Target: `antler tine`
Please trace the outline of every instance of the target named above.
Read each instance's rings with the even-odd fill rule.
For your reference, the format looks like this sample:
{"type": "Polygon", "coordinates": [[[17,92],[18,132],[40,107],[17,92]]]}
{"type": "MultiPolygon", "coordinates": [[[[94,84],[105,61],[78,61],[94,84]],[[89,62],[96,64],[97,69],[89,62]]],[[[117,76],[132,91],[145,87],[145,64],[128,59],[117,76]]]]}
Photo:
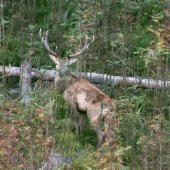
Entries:
{"type": "Polygon", "coordinates": [[[88,44],[88,48],[94,40],[94,35],[92,41],[88,44]]]}
{"type": "Polygon", "coordinates": [[[41,27],[39,33],[40,38],[42,38],[41,29],[42,31],[41,27]]]}
{"type": "Polygon", "coordinates": [[[94,40],[94,35],[92,40],[89,44],[87,43],[88,37],[86,35],[86,41],[84,47],[78,52],[74,54],[68,56],[70,57],[74,57],[79,55],[85,53],[88,48],[90,45],[94,40]]]}
{"type": "Polygon", "coordinates": [[[49,53],[50,54],[56,56],[58,55],[50,49],[48,43],[48,34],[49,30],[46,31],[45,36],[45,40],[42,36],[41,34],[41,30],[40,28],[39,35],[41,37],[43,46],[44,46],[49,53]]]}

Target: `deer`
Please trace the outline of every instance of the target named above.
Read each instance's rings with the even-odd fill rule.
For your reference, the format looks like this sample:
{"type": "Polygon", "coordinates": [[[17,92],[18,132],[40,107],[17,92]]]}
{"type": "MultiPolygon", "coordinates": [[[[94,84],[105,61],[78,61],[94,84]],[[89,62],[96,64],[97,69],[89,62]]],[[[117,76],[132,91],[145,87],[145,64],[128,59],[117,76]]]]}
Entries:
{"type": "MultiPolygon", "coordinates": [[[[50,58],[56,65],[56,71],[54,83],[55,89],[63,96],[68,107],[72,115],[75,128],[76,134],[82,132],[83,123],[84,115],[87,115],[91,125],[94,130],[97,134],[98,139],[98,143],[97,148],[100,148],[103,143],[105,138],[107,137],[107,133],[109,129],[109,125],[112,119],[115,114],[115,100],[112,99],[97,88],[85,79],[75,76],[71,71],[68,66],[76,62],[78,59],[77,57],[86,52],[91,43],[94,41],[94,35],[92,40],[89,44],[87,35],[85,43],[82,49],[74,54],[68,56],[68,58],[62,58],[50,49],[48,43],[48,32],[47,30],[44,37],[42,37],[41,30],[40,28],[39,35],[42,40],[42,44],[47,51],[50,58]]],[[[57,45],[56,48],[57,50],[57,45]]]]}

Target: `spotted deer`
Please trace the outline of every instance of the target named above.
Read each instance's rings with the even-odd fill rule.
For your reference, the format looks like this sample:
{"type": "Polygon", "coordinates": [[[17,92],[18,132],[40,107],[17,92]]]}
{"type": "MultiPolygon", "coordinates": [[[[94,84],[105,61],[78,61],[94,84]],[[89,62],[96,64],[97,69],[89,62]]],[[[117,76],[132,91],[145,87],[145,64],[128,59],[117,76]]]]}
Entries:
{"type": "Polygon", "coordinates": [[[43,38],[41,34],[41,29],[39,34],[42,39],[42,43],[45,48],[48,52],[50,58],[56,65],[56,73],[54,82],[56,90],[61,94],[62,94],[69,109],[73,117],[75,128],[77,134],[81,132],[85,113],[87,115],[93,128],[97,134],[98,138],[98,148],[103,144],[104,139],[107,135],[107,130],[108,132],[110,122],[115,112],[115,101],[113,100],[86,80],[78,77],[74,75],[68,67],[68,65],[76,62],[78,58],[74,58],[86,52],[90,44],[94,41],[94,36],[92,41],[88,44],[88,39],[86,36],[86,41],[84,46],[81,50],[76,53],[69,56],[70,60],[57,56],[57,54],[50,49],[48,43],[48,30],[45,34],[45,38],[43,38]]]}

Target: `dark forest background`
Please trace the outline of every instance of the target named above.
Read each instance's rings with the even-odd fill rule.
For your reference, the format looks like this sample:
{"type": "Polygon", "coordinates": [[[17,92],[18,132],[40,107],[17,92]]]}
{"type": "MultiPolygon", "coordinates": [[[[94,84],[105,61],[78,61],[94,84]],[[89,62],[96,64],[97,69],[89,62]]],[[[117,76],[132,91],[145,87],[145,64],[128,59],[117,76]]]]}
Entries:
{"type": "MultiPolygon", "coordinates": [[[[21,61],[31,61],[32,67],[38,69],[55,69],[55,66],[48,56],[42,45],[39,35],[40,28],[42,28],[42,32],[49,30],[49,40],[50,48],[54,50],[57,44],[57,55],[64,57],[77,52],[84,44],[86,34],[91,40],[94,35],[95,39],[86,53],[71,68],[73,72],[93,72],[110,75],[119,76],[144,78],[167,81],[170,77],[169,43],[170,31],[170,1],[164,0],[91,0],[0,0],[0,65],[5,66],[20,66],[21,61]]],[[[27,106],[23,105],[17,97],[8,93],[8,88],[15,88],[19,86],[19,78],[12,76],[1,76],[0,82],[0,169],[16,170],[21,169],[36,169],[40,168],[43,161],[50,152],[72,157],[74,161],[71,166],[72,169],[80,170],[93,169],[147,170],[156,169],[162,170],[169,169],[170,165],[170,105],[170,92],[168,88],[156,89],[146,88],[142,88],[137,85],[129,86],[125,82],[118,85],[108,86],[104,84],[96,86],[106,94],[117,101],[117,116],[118,126],[114,140],[115,145],[104,146],[96,152],[97,137],[87,118],[85,122],[83,133],[78,136],[75,135],[73,122],[67,110],[63,98],[54,90],[53,82],[41,79],[33,79],[32,84],[31,101],[27,106]]]]}

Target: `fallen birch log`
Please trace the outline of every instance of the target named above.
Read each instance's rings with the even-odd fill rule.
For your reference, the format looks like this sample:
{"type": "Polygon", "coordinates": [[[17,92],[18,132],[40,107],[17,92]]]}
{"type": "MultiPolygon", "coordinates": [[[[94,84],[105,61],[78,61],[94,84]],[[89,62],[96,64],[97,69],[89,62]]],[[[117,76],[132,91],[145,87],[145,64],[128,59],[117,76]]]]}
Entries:
{"type": "MultiPolygon", "coordinates": [[[[170,86],[170,81],[164,80],[157,80],[144,78],[134,77],[113,76],[112,76],[104,74],[100,74],[92,72],[92,73],[87,72],[83,72],[81,73],[72,73],[76,75],[76,76],[80,76],[84,78],[93,83],[98,84],[106,84],[110,86],[115,86],[115,85],[124,83],[129,86],[137,85],[141,87],[158,89],[167,88],[169,88],[170,86]]],[[[47,70],[43,69],[39,70],[35,69],[33,69],[32,68],[31,73],[32,78],[40,78],[50,80],[54,80],[55,76],[55,70],[47,70]]],[[[5,66],[5,75],[8,76],[20,76],[20,67],[5,66]]],[[[0,66],[0,75],[3,75],[3,70],[4,72],[3,66],[0,66]]]]}

